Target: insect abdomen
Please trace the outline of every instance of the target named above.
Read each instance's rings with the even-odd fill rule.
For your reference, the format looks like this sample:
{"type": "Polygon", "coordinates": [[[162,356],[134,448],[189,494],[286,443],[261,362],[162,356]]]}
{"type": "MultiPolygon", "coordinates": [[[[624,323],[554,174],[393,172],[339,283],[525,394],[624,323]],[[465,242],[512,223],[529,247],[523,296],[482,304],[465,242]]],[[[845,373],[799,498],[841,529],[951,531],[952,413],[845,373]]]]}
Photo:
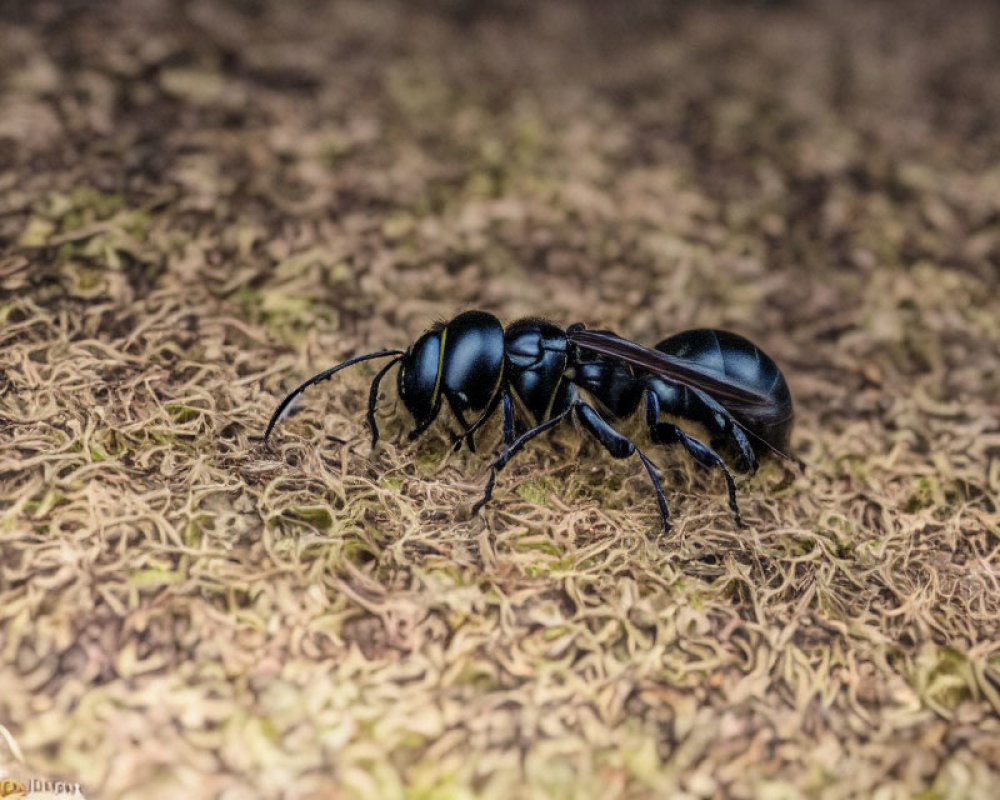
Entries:
{"type": "Polygon", "coordinates": [[[779,450],[787,449],[794,415],[791,395],[783,374],[769,355],[743,336],[727,331],[711,329],[695,329],[676,334],[658,343],[656,349],[673,356],[682,358],[727,378],[733,384],[764,395],[767,399],[766,403],[752,405],[729,399],[716,398],[748,431],[779,450]]]}

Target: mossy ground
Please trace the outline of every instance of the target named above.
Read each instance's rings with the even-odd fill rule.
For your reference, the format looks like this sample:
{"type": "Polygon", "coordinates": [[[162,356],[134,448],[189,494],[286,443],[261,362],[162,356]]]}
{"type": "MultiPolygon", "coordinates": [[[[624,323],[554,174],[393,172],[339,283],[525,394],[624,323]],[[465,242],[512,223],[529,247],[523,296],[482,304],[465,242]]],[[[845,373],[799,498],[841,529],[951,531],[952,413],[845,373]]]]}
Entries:
{"type": "Polygon", "coordinates": [[[179,3],[8,3],[0,21],[0,727],[0,761],[19,746],[25,773],[81,781],[92,796],[482,797],[993,798],[1000,778],[1000,160],[1000,14],[995,3],[686,3],[665,12],[658,3],[179,3]],[[266,450],[258,439],[280,395],[302,378],[356,352],[408,343],[433,321],[469,307],[609,327],[644,343],[695,325],[738,329],[783,364],[798,403],[793,449],[809,466],[804,474],[774,462],[740,486],[746,529],[733,527],[719,476],[695,472],[678,453],[660,453],[675,529],[664,537],[642,468],[610,460],[570,428],[515,460],[483,516],[468,513],[485,480],[485,455],[447,455],[443,430],[408,448],[388,390],[383,404],[387,443],[370,459],[363,426],[366,368],[314,389],[266,450]]]}

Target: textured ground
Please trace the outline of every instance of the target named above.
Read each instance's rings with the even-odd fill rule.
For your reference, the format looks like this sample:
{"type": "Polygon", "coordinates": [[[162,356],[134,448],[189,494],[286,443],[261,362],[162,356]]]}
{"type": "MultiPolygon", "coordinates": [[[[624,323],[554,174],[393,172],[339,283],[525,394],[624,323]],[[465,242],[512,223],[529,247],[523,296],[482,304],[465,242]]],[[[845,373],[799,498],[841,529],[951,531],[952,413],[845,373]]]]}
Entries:
{"type": "Polygon", "coordinates": [[[6,2],[0,24],[0,763],[17,772],[83,782],[90,795],[107,797],[578,798],[992,798],[1000,776],[1000,291],[1000,8],[984,3],[696,3],[665,12],[651,4],[189,2],[54,3],[6,2]],[[410,343],[430,322],[469,307],[609,327],[644,343],[699,324],[738,329],[784,366],[799,409],[793,445],[807,472],[772,463],[740,487],[746,529],[734,528],[719,476],[694,471],[678,453],[658,452],[676,521],[664,537],[640,466],[611,461],[570,428],[515,460],[481,518],[469,513],[485,479],[484,456],[447,456],[443,428],[409,448],[386,391],[387,444],[370,460],[363,420],[368,368],[313,390],[267,451],[257,439],[281,394],[306,376],[356,352],[410,343]]]}

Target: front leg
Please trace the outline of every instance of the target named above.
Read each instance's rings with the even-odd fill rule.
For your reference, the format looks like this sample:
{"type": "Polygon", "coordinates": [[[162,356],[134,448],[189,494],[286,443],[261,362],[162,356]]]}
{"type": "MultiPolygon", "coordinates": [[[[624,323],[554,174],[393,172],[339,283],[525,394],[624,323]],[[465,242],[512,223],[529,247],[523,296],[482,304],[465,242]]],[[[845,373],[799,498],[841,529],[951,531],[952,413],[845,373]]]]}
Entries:
{"type": "Polygon", "coordinates": [[[481,423],[478,419],[476,423],[470,425],[464,415],[464,412],[458,400],[450,393],[445,392],[445,396],[453,415],[455,416],[462,430],[462,434],[453,435],[453,450],[457,452],[461,447],[463,441],[468,445],[470,452],[475,452],[474,433],[475,430],[481,423]]]}
{"type": "MultiPolygon", "coordinates": [[[[470,451],[475,452],[473,435],[492,415],[500,402],[502,409],[504,443],[508,446],[512,445],[515,438],[514,429],[514,407],[510,393],[507,389],[502,389],[478,419],[473,423],[465,428],[462,434],[454,436],[452,440],[453,450],[457,452],[465,441],[469,444],[470,451]]],[[[456,416],[464,423],[463,416],[456,411],[456,416]]]]}
{"type": "Polygon", "coordinates": [[[441,404],[441,400],[439,396],[428,417],[421,423],[415,426],[413,430],[408,435],[408,440],[413,441],[420,437],[430,426],[435,420],[440,412],[441,404]]]}

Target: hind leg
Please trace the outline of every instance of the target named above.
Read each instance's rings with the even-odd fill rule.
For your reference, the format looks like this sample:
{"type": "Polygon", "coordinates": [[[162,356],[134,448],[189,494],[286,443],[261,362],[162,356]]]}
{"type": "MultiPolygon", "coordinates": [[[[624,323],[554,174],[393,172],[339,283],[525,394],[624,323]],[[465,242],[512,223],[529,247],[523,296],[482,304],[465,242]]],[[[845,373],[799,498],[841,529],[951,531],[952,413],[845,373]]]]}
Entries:
{"type": "Polygon", "coordinates": [[[750,441],[747,433],[737,422],[731,413],[709,394],[693,387],[676,383],[661,377],[646,381],[646,390],[656,396],[662,412],[699,423],[709,432],[713,449],[720,447],[727,442],[733,444],[740,454],[747,472],[756,473],[758,466],[758,456],[750,441]]]}
{"type": "Polygon", "coordinates": [[[695,438],[687,434],[674,424],[660,421],[659,399],[654,392],[647,390],[645,394],[645,419],[652,441],[657,444],[669,445],[680,444],[697,463],[708,468],[717,468],[721,470],[727,483],[730,507],[738,527],[744,527],[737,502],[735,481],[721,457],[713,450],[695,438]]]}

